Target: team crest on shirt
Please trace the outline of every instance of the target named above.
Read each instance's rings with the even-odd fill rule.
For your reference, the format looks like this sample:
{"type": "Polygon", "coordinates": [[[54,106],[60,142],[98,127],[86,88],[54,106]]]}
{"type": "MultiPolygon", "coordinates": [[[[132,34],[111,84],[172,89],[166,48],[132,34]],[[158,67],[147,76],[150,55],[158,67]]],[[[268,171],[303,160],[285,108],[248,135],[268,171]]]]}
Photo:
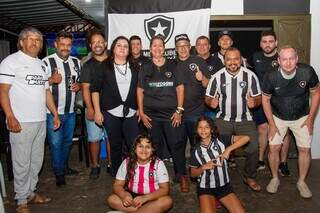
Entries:
{"type": "Polygon", "coordinates": [[[197,69],[197,65],[195,63],[191,63],[189,66],[189,67],[191,71],[195,71],[197,69]]]}
{"type": "Polygon", "coordinates": [[[301,81],[300,80],[299,85],[301,88],[305,88],[306,86],[306,81],[301,81]]]}
{"type": "Polygon", "coordinates": [[[273,60],[271,64],[273,68],[274,67],[278,67],[279,65],[277,60],[273,60]]]}
{"type": "Polygon", "coordinates": [[[172,72],[165,72],[165,76],[168,78],[171,78],[172,74],[172,72]]]}
{"type": "Polygon", "coordinates": [[[248,82],[242,81],[239,83],[240,88],[241,87],[242,88],[246,87],[247,83],[248,82]]]}
{"type": "Polygon", "coordinates": [[[154,177],[154,171],[149,171],[149,177],[154,177]]]}
{"type": "Polygon", "coordinates": [[[74,67],[73,68],[75,72],[79,72],[79,70],[76,66],[74,67]]]}
{"type": "Polygon", "coordinates": [[[216,152],[218,149],[219,148],[215,145],[214,144],[213,148],[216,152]]]}
{"type": "Polygon", "coordinates": [[[213,70],[213,66],[209,65],[208,68],[209,71],[212,71],[213,70]]]}

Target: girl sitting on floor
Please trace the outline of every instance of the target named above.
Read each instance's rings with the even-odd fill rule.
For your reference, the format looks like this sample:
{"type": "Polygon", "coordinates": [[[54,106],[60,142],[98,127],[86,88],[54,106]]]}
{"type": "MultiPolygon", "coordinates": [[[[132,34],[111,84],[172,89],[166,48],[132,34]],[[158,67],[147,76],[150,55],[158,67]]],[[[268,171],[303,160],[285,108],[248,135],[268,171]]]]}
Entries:
{"type": "Polygon", "coordinates": [[[167,170],[163,162],[156,157],[154,145],[149,137],[139,135],[134,143],[129,157],[124,160],[118,170],[113,187],[113,193],[107,199],[108,205],[113,209],[125,212],[143,212],[150,213],[150,212],[157,213],[164,212],[172,207],[172,200],[169,194],[169,178],[167,170]]]}
{"type": "Polygon", "coordinates": [[[211,213],[216,212],[215,203],[215,198],[219,199],[222,204],[232,213],[243,213],[245,211],[240,201],[233,191],[230,182],[229,175],[227,169],[227,160],[231,152],[232,151],[248,143],[250,138],[247,136],[220,136],[212,119],[203,116],[199,118],[196,124],[196,146],[195,146],[190,159],[190,171],[192,177],[198,177],[197,191],[199,199],[201,213],[211,213]]]}

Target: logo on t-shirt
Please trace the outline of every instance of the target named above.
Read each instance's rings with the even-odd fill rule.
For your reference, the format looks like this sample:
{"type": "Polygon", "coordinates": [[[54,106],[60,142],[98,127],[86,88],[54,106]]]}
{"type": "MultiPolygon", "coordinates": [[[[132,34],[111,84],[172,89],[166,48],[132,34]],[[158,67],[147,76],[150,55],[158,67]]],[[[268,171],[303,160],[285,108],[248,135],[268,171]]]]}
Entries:
{"type": "Polygon", "coordinates": [[[189,67],[191,71],[195,71],[197,67],[198,66],[194,63],[191,63],[189,66],[189,67]]]}
{"type": "Polygon", "coordinates": [[[247,82],[243,81],[242,80],[239,84],[240,87],[243,88],[247,85],[247,82]]]}
{"type": "Polygon", "coordinates": [[[154,177],[154,171],[149,171],[149,177],[154,177]]]}
{"type": "Polygon", "coordinates": [[[209,71],[212,71],[213,70],[213,66],[209,65],[208,68],[209,71]]]}
{"type": "Polygon", "coordinates": [[[45,83],[45,81],[42,75],[27,75],[25,79],[28,83],[28,85],[44,85],[45,83]]]}
{"type": "Polygon", "coordinates": [[[306,81],[301,81],[300,80],[299,85],[301,88],[305,88],[306,86],[306,81]]]}
{"type": "Polygon", "coordinates": [[[165,76],[168,78],[171,78],[172,74],[172,72],[165,72],[165,76]]]}
{"type": "Polygon", "coordinates": [[[273,60],[271,64],[273,68],[274,67],[278,67],[279,65],[277,60],[273,60]]]}

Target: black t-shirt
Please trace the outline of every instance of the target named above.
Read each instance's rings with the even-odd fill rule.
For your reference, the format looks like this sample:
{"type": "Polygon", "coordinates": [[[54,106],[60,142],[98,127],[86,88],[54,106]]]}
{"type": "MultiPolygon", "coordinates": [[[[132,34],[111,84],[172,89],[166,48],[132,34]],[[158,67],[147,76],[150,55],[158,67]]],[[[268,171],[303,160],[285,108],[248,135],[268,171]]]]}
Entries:
{"type": "Polygon", "coordinates": [[[311,66],[304,64],[298,64],[295,76],[291,79],[285,79],[280,71],[275,71],[267,73],[264,78],[263,83],[262,90],[265,95],[271,96],[271,102],[272,110],[273,114],[281,119],[286,120],[296,120],[308,114],[309,112],[309,99],[310,89],[313,89],[319,86],[319,82],[318,77],[314,70],[311,66]]]}
{"type": "Polygon", "coordinates": [[[276,54],[273,56],[269,57],[265,56],[263,52],[261,51],[254,53],[248,60],[249,65],[250,65],[257,76],[259,80],[261,85],[262,85],[265,74],[270,71],[277,71],[279,66],[277,59],[278,58],[278,54],[276,54]]]}
{"type": "Polygon", "coordinates": [[[82,83],[88,83],[92,84],[93,82],[93,78],[95,75],[95,78],[101,78],[102,76],[103,71],[105,68],[105,62],[109,59],[105,59],[105,60],[101,62],[92,57],[84,64],[82,68],[80,77],[79,82],[82,83]]]}
{"type": "Polygon", "coordinates": [[[219,52],[215,52],[213,55],[212,64],[213,62],[213,72],[215,73],[221,69],[225,67],[225,66],[221,59],[219,58],[222,57],[220,53],[219,52]]]}
{"type": "Polygon", "coordinates": [[[144,111],[147,115],[153,119],[158,120],[162,120],[166,121],[171,119],[170,118],[175,111],[177,107],[177,100],[176,87],[184,82],[180,73],[176,69],[176,63],[172,60],[167,59],[164,65],[160,67],[157,66],[151,61],[145,64],[143,64],[139,73],[138,87],[144,89],[144,111]]]}
{"type": "Polygon", "coordinates": [[[195,74],[197,70],[197,65],[201,71],[202,71],[203,75],[210,79],[209,71],[206,63],[203,59],[198,56],[191,55],[189,58],[184,61],[177,59],[177,70],[183,73],[184,95],[184,118],[196,117],[202,115],[205,109],[204,98],[206,89],[203,87],[201,81],[196,80],[195,74]]]}
{"type": "Polygon", "coordinates": [[[142,64],[148,63],[150,60],[150,59],[142,55],[141,55],[137,58],[130,57],[130,60],[133,65],[134,69],[140,71],[142,64]]]}
{"type": "Polygon", "coordinates": [[[210,76],[214,74],[219,70],[224,67],[224,66],[220,59],[219,58],[214,56],[215,55],[211,55],[206,59],[204,60],[207,62],[208,68],[210,75],[210,76]]]}

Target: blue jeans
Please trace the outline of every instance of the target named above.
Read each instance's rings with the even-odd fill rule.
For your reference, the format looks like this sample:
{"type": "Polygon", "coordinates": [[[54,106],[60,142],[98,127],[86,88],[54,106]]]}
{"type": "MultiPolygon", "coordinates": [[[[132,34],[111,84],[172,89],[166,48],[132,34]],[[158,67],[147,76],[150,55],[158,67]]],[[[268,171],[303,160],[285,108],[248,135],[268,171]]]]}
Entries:
{"type": "Polygon", "coordinates": [[[61,125],[59,129],[54,130],[53,121],[53,117],[51,114],[47,114],[47,122],[48,142],[50,147],[52,159],[52,163],[54,174],[57,176],[62,176],[68,163],[69,155],[72,143],[73,133],[74,135],[75,121],[76,123],[75,117],[75,113],[67,113],[62,115],[58,115],[61,121],[61,125]]]}

